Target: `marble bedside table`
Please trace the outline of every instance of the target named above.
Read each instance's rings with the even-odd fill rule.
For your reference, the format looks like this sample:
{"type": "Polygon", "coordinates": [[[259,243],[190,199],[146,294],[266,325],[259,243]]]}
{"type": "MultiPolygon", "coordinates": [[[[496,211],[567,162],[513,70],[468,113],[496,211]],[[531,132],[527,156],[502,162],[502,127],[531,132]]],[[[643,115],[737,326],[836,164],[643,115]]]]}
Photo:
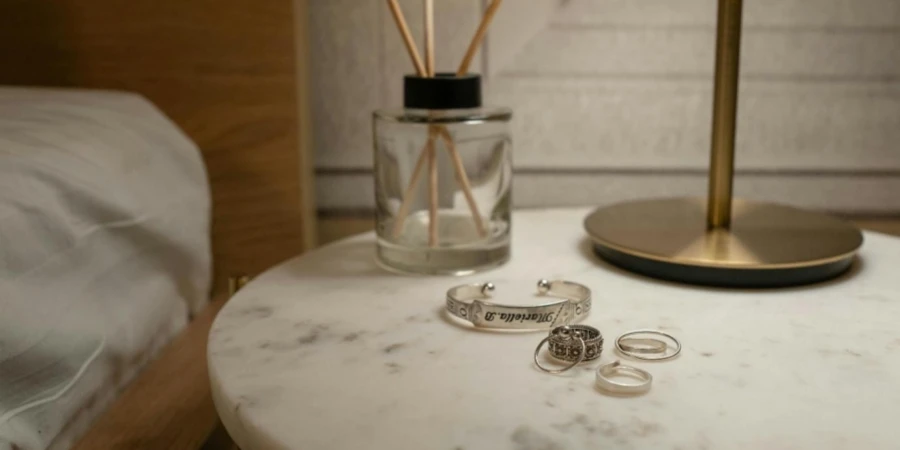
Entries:
{"type": "Polygon", "coordinates": [[[513,260],[503,268],[465,278],[396,276],[377,267],[373,260],[374,235],[364,234],[323,248],[275,267],[242,289],[221,311],[210,335],[208,359],[214,400],[224,425],[243,450],[296,449],[486,449],[547,450],[574,449],[900,449],[895,422],[900,403],[900,239],[869,232],[856,267],[839,280],[809,287],[758,291],[729,290],[676,285],[628,274],[599,261],[591,252],[580,222],[588,210],[519,211],[514,217],[513,260]],[[611,349],[614,337],[633,328],[657,328],[676,335],[685,346],[678,360],[660,363],[628,362],[654,374],[654,387],[647,395],[633,398],[607,397],[594,389],[594,363],[555,377],[533,367],[532,351],[546,333],[492,333],[463,328],[443,314],[445,290],[456,284],[493,281],[496,303],[539,302],[534,284],[540,278],[573,280],[593,288],[593,310],[584,323],[599,328],[607,339],[602,362],[618,358],[611,349]]]}

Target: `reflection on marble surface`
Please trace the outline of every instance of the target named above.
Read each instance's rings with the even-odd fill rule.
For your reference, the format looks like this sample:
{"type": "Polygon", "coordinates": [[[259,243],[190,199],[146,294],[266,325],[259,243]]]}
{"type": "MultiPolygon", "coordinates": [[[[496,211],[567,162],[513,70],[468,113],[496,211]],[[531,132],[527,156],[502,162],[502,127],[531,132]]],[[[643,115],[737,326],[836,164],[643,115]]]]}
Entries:
{"type": "Polygon", "coordinates": [[[223,309],[210,334],[209,361],[214,397],[224,424],[243,450],[383,448],[388,449],[679,449],[897,448],[892,417],[900,407],[900,286],[896,268],[900,261],[900,240],[869,232],[858,266],[839,280],[808,287],[761,291],[739,291],[676,285],[628,274],[595,259],[580,227],[586,209],[516,213],[512,262],[498,270],[466,278],[397,276],[379,270],[373,260],[373,237],[369,234],[342,241],[283,264],[251,282],[223,309]],[[445,290],[460,283],[491,281],[497,284],[496,301],[518,304],[543,301],[535,294],[534,279],[569,279],[593,288],[594,309],[583,323],[599,328],[608,340],[602,363],[615,358],[609,343],[620,333],[638,328],[656,328],[675,334],[685,346],[679,359],[663,363],[629,362],[654,374],[654,388],[646,395],[635,398],[605,397],[594,389],[593,369],[599,361],[556,377],[534,369],[530,354],[544,334],[481,332],[451,321],[443,312],[445,290]]]}

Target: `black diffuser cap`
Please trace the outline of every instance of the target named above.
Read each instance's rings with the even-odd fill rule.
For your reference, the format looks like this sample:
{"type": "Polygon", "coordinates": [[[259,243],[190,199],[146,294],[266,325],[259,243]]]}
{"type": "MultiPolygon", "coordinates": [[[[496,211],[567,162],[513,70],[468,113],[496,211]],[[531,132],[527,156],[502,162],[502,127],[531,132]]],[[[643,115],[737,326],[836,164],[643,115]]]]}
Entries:
{"type": "Polygon", "coordinates": [[[450,109],[467,109],[481,107],[481,80],[478,74],[468,74],[460,76],[450,73],[440,73],[431,79],[407,74],[404,79],[404,108],[441,110],[450,109]]]}

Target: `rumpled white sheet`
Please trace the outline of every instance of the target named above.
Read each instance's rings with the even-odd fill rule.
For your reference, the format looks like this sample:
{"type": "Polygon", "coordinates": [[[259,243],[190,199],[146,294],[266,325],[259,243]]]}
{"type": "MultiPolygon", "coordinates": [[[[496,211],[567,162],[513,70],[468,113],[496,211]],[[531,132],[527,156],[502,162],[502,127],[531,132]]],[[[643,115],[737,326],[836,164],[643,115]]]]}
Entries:
{"type": "Polygon", "coordinates": [[[206,303],[211,280],[210,199],[206,174],[198,149],[173,123],[143,97],[121,92],[0,88],[0,450],[64,449],[70,447],[149,359],[185,326],[190,312],[200,311],[206,303]]]}

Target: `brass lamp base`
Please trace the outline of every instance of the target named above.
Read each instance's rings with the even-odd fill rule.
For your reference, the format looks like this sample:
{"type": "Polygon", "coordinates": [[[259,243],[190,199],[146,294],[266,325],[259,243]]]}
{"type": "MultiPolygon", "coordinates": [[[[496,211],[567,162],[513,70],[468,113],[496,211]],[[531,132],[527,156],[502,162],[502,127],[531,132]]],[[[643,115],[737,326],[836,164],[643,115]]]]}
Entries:
{"type": "Polygon", "coordinates": [[[585,227],[595,244],[595,250],[602,257],[626,269],[656,277],[683,282],[735,287],[776,287],[811,283],[832,278],[844,272],[852,265],[855,253],[862,243],[862,234],[850,224],[832,217],[784,206],[732,199],[743,0],[718,0],[717,34],[709,188],[709,199],[673,199],[651,200],[619,204],[597,210],[585,219],[585,227]]]}
{"type": "Polygon", "coordinates": [[[698,197],[648,200],[617,204],[596,210],[585,219],[585,228],[595,244],[595,250],[601,257],[625,269],[654,277],[688,283],[732,287],[778,287],[813,283],[838,276],[850,267],[863,240],[861,232],[845,221],[825,215],[785,206],[733,199],[730,229],[707,227],[706,200],[698,197]]]}

